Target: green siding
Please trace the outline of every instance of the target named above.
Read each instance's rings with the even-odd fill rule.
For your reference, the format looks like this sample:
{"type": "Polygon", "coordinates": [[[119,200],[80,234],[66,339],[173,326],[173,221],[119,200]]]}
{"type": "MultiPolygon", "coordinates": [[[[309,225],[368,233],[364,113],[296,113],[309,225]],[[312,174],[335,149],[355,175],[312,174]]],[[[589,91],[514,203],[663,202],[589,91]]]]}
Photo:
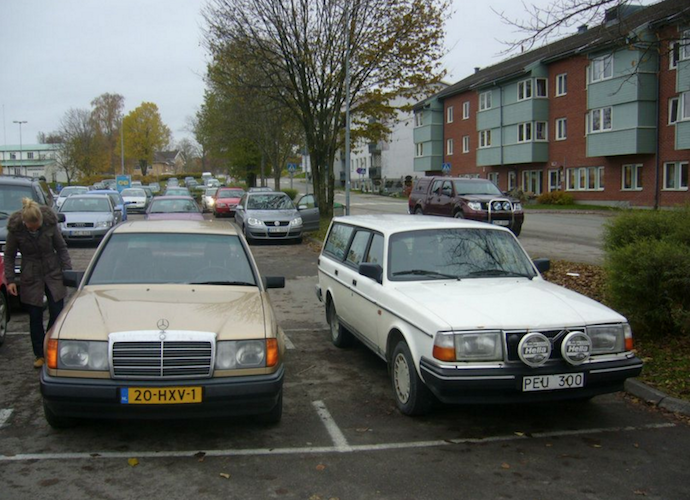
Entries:
{"type": "Polygon", "coordinates": [[[656,102],[645,101],[638,103],[638,117],[637,122],[638,126],[643,127],[656,127],[657,118],[656,115],[656,102]]]}
{"type": "Polygon", "coordinates": [[[477,113],[477,130],[483,130],[496,128],[500,127],[501,113],[500,107],[496,107],[489,110],[483,111],[477,113]]]}
{"type": "Polygon", "coordinates": [[[503,113],[503,124],[508,125],[531,121],[549,121],[549,103],[548,99],[542,98],[532,98],[509,105],[504,106],[503,113]]]}
{"type": "Polygon", "coordinates": [[[615,105],[630,102],[644,100],[648,100],[652,101],[656,99],[657,85],[655,75],[649,74],[637,74],[603,81],[590,84],[588,88],[588,109],[594,109],[611,105],[615,105]]]}
{"type": "Polygon", "coordinates": [[[635,154],[652,154],[655,152],[656,138],[656,128],[648,129],[633,128],[633,129],[592,134],[587,136],[587,157],[626,155],[635,154]]]}
{"type": "Polygon", "coordinates": [[[690,121],[686,121],[684,122],[678,122],[676,125],[676,149],[681,150],[690,149],[690,121]]]}
{"type": "Polygon", "coordinates": [[[677,68],[677,92],[683,92],[690,91],[690,60],[685,60],[683,61],[679,61],[677,68]]]}
{"type": "Polygon", "coordinates": [[[435,125],[424,125],[420,127],[416,127],[413,131],[413,139],[415,144],[420,143],[431,141],[443,141],[443,124],[437,124],[435,125]]]}
{"type": "Polygon", "coordinates": [[[548,161],[548,142],[529,142],[525,143],[510,145],[504,147],[503,164],[539,163],[548,161]]]}
{"type": "Polygon", "coordinates": [[[477,166],[501,165],[501,147],[490,147],[492,148],[478,149],[477,152],[477,166]]]}
{"type": "Polygon", "coordinates": [[[424,157],[414,158],[414,172],[424,172],[437,170],[441,170],[442,166],[442,156],[437,156],[435,157],[424,157]]]}

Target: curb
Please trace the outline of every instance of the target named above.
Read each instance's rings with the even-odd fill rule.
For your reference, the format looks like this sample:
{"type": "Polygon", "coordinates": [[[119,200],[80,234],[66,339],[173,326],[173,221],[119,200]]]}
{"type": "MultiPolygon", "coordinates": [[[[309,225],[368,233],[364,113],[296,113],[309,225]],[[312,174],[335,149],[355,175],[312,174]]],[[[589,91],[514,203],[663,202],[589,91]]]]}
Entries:
{"type": "Polygon", "coordinates": [[[690,417],[690,401],[683,400],[671,397],[660,391],[651,387],[636,379],[626,379],[624,386],[624,390],[628,393],[650,404],[669,411],[679,413],[690,417]]]}

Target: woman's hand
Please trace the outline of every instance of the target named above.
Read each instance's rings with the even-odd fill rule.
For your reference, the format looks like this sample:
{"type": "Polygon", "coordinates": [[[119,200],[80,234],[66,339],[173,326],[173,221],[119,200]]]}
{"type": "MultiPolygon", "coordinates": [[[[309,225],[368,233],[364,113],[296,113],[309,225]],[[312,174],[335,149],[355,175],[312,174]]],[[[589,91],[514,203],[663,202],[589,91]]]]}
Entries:
{"type": "Polygon", "coordinates": [[[16,296],[18,295],[17,289],[17,285],[15,283],[11,283],[7,285],[7,289],[11,296],[16,296]]]}

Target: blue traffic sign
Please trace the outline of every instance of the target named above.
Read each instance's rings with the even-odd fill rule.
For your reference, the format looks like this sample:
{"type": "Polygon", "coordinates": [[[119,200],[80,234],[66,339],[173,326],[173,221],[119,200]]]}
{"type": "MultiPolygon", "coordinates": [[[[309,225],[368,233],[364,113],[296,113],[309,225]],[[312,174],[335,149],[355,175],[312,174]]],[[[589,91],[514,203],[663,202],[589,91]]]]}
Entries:
{"type": "Polygon", "coordinates": [[[449,173],[451,170],[451,164],[449,163],[443,163],[442,166],[442,171],[445,173],[449,173]]]}
{"type": "Polygon", "coordinates": [[[288,172],[293,173],[297,170],[297,164],[293,163],[288,163],[287,166],[288,172]]]}

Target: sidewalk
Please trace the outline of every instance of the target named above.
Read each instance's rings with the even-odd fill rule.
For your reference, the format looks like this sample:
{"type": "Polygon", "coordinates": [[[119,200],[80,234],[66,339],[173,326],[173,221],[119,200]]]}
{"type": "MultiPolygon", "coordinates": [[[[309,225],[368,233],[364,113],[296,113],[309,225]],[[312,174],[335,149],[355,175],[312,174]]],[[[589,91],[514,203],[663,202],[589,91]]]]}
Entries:
{"type": "Polygon", "coordinates": [[[686,401],[681,399],[671,397],[666,394],[651,387],[636,379],[627,379],[624,387],[626,392],[648,403],[658,407],[672,412],[676,412],[690,417],[690,401],[686,401]]]}

